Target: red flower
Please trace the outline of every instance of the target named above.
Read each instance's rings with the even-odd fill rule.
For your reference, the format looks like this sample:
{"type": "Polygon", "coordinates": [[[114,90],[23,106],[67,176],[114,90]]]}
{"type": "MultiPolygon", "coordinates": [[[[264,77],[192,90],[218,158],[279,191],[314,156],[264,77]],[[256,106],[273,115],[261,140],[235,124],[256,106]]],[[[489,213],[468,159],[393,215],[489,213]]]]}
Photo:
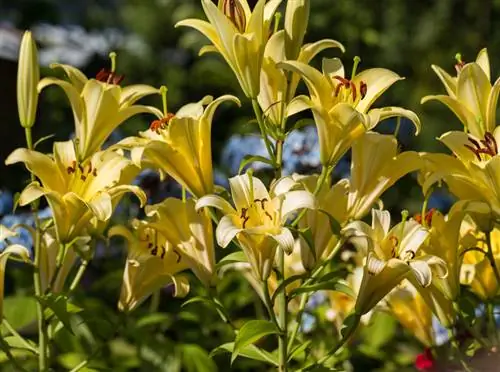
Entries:
{"type": "Polygon", "coordinates": [[[423,353],[417,355],[415,362],[415,366],[417,370],[422,371],[427,371],[431,370],[434,366],[434,359],[432,355],[430,348],[426,348],[423,353]]]}

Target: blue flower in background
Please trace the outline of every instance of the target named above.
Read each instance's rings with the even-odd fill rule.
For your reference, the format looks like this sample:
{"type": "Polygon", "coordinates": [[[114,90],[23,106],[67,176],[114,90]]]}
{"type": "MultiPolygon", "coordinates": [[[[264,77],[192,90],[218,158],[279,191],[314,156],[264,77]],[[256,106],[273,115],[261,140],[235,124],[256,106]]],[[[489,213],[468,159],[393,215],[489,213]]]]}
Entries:
{"type": "MultiPolygon", "coordinates": [[[[229,173],[232,175],[236,175],[239,170],[240,164],[244,157],[249,154],[267,157],[267,153],[263,139],[257,136],[251,135],[244,136],[237,134],[230,137],[222,152],[221,161],[222,165],[228,168],[229,173]]],[[[270,169],[271,167],[265,163],[255,162],[251,164],[254,170],[270,169]]]]}
{"type": "Polygon", "coordinates": [[[0,189],[0,216],[7,214],[11,212],[13,208],[13,196],[11,192],[7,190],[6,190],[1,191],[0,189]]]}
{"type": "Polygon", "coordinates": [[[443,345],[449,341],[449,333],[447,329],[446,328],[442,326],[437,317],[433,316],[432,321],[432,326],[434,333],[435,341],[437,346],[443,345]]]}

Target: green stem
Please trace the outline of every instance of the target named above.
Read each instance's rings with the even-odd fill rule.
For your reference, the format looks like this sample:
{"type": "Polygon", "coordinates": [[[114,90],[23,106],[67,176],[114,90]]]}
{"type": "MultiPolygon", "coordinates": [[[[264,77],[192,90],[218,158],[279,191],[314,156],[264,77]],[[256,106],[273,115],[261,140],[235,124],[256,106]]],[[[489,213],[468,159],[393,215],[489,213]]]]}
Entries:
{"type": "Polygon", "coordinates": [[[234,330],[232,331],[236,331],[237,329],[233,322],[232,322],[228,313],[224,306],[218,297],[216,290],[216,288],[209,288],[207,292],[210,299],[214,304],[218,314],[219,314],[220,318],[234,330]]]}
{"type": "Polygon", "coordinates": [[[304,293],[301,297],[298,312],[297,310],[296,321],[294,327],[288,341],[288,350],[289,352],[293,349],[293,344],[297,336],[301,321],[302,316],[309,298],[309,293],[304,293]]]}
{"type": "Polygon", "coordinates": [[[272,162],[276,169],[276,160],[275,155],[272,149],[269,139],[265,130],[265,125],[263,121],[261,112],[260,107],[257,100],[256,99],[252,99],[252,105],[259,127],[260,131],[268,153],[272,162]]]}
{"type": "MultiPolygon", "coordinates": [[[[287,320],[288,311],[286,291],[285,288],[278,295],[278,304],[279,324],[282,331],[279,336],[279,372],[287,372],[287,362],[288,358],[287,347],[287,335],[288,337],[287,320]]],[[[278,266],[281,277],[279,279],[280,282],[284,280],[285,266],[284,252],[283,249],[279,249],[278,254],[278,266]]]]}
{"type": "Polygon", "coordinates": [[[14,328],[7,320],[8,319],[4,318],[2,323],[7,329],[12,336],[19,340],[22,345],[28,350],[32,351],[33,353],[38,354],[38,350],[35,348],[18,333],[14,328]]]}
{"type": "MultiPolygon", "coordinates": [[[[40,267],[41,257],[40,240],[41,242],[40,225],[37,213],[38,211],[38,201],[36,201],[31,204],[31,208],[34,216],[35,227],[34,250],[34,267],[33,276],[35,295],[38,297],[43,296],[42,289],[40,267]]],[[[44,309],[40,301],[36,301],[38,326],[39,343],[38,348],[38,370],[41,372],[45,372],[48,367],[48,359],[47,355],[48,347],[48,343],[47,326],[44,317],[44,309]]],[[[33,145],[31,128],[25,128],[25,136],[28,149],[33,150],[33,145]]],[[[35,181],[36,179],[33,173],[31,173],[31,182],[35,181]]]]}
{"type": "Polygon", "coordinates": [[[494,345],[498,345],[498,336],[494,314],[494,304],[490,301],[487,305],[488,318],[489,330],[490,336],[492,337],[492,341],[494,345]]]}
{"type": "Polygon", "coordinates": [[[265,281],[262,284],[262,288],[264,299],[264,304],[271,320],[276,326],[279,330],[281,332],[283,331],[278,320],[274,311],[273,305],[269,291],[268,283],[269,282],[265,281]]]}
{"type": "Polygon", "coordinates": [[[68,295],[72,294],[78,285],[82,278],[88,266],[89,262],[88,260],[82,260],[82,261],[78,270],[70,286],[68,291],[68,295]]]}
{"type": "MultiPolygon", "coordinates": [[[[9,360],[15,368],[16,372],[17,371],[27,372],[27,370],[22,367],[16,359],[15,357],[8,346],[6,346],[3,350],[9,360]]],[[[7,345],[7,342],[2,338],[4,337],[0,335],[0,337],[2,344],[7,345]]]]}

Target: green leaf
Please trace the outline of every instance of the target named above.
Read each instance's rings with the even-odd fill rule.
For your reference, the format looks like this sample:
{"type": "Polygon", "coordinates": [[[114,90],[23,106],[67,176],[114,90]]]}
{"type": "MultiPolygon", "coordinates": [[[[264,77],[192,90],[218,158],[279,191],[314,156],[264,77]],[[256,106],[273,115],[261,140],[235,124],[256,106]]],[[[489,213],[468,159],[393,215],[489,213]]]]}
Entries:
{"type": "Polygon", "coordinates": [[[245,155],[242,160],[239,167],[238,174],[242,174],[241,173],[244,167],[253,162],[259,162],[267,164],[273,167],[273,164],[271,160],[265,157],[258,155],[245,155]]]}
{"type": "Polygon", "coordinates": [[[245,255],[243,251],[238,251],[230,254],[224,257],[217,263],[216,268],[219,269],[224,266],[230,264],[240,262],[247,262],[246,256],[245,255]]]}
{"type": "Polygon", "coordinates": [[[51,134],[46,136],[45,136],[39,139],[34,143],[33,148],[34,149],[36,149],[38,145],[47,140],[55,136],[55,134],[51,134]]]}
{"type": "Polygon", "coordinates": [[[151,313],[153,314],[148,314],[141,318],[137,321],[136,326],[137,328],[141,328],[151,326],[158,326],[167,324],[171,324],[172,320],[170,316],[168,314],[162,313],[151,313]]]}
{"type": "MultiPolygon", "coordinates": [[[[248,345],[240,349],[239,354],[240,356],[251,359],[267,363],[276,367],[280,366],[276,356],[266,351],[261,349],[254,345],[248,345]]],[[[233,353],[234,346],[234,342],[232,342],[221,345],[212,351],[211,354],[213,356],[224,352],[233,353]]]]}
{"type": "Polygon", "coordinates": [[[292,132],[290,131],[296,130],[309,125],[315,125],[315,121],[309,118],[305,118],[303,119],[298,120],[294,123],[288,129],[287,127],[287,132],[292,132]]]}
{"type": "Polygon", "coordinates": [[[51,293],[43,296],[36,297],[39,302],[45,307],[44,316],[46,319],[50,319],[52,316],[56,316],[56,318],[62,322],[64,326],[70,333],[75,334],[71,326],[70,321],[71,314],[74,314],[83,311],[83,309],[69,302],[67,296],[63,295],[55,295],[51,293]]]}
{"type": "Polygon", "coordinates": [[[333,235],[339,236],[341,232],[342,228],[339,222],[329,213],[325,210],[321,209],[318,209],[318,211],[324,214],[328,217],[331,231],[333,235]]]}
{"type": "Polygon", "coordinates": [[[13,206],[12,213],[15,213],[18,206],[19,206],[19,202],[21,194],[20,192],[16,192],[13,196],[13,206]]]}
{"type": "Polygon", "coordinates": [[[12,326],[14,329],[19,330],[35,322],[37,317],[36,308],[37,304],[35,299],[31,297],[17,296],[10,296],[3,299],[3,312],[4,316],[12,326]]]}
{"type": "Polygon", "coordinates": [[[185,344],[181,346],[182,354],[183,364],[187,372],[217,372],[217,367],[213,360],[209,356],[206,350],[197,345],[193,344],[185,344]]]}
{"type": "Polygon", "coordinates": [[[288,285],[298,280],[299,280],[303,279],[307,277],[307,273],[302,273],[304,274],[299,274],[288,277],[288,278],[281,282],[274,292],[271,298],[272,302],[274,303],[276,298],[278,294],[284,290],[288,285]]]}
{"type": "Polygon", "coordinates": [[[305,241],[308,247],[310,252],[313,256],[316,261],[316,252],[314,248],[315,244],[314,243],[314,238],[312,234],[312,231],[310,227],[306,227],[308,228],[301,229],[297,229],[295,230],[305,241]]]}
{"type": "Polygon", "coordinates": [[[272,334],[278,334],[279,331],[272,322],[264,320],[250,320],[241,327],[235,339],[234,347],[231,359],[232,364],[240,352],[243,348],[254,343],[263,337],[272,334]]]}
{"type": "Polygon", "coordinates": [[[321,290],[328,290],[341,292],[355,299],[355,295],[351,288],[345,284],[337,280],[333,280],[331,281],[321,282],[310,285],[297,288],[292,291],[289,296],[292,298],[298,295],[303,293],[314,292],[321,290]]]}
{"type": "Polygon", "coordinates": [[[302,353],[311,345],[312,341],[313,340],[308,340],[304,342],[300,342],[298,346],[294,349],[291,352],[288,357],[288,361],[290,361],[295,358],[296,358],[302,353]]]}
{"type": "Polygon", "coordinates": [[[8,336],[3,338],[5,342],[10,348],[17,349],[27,350],[34,354],[36,354],[35,350],[37,350],[38,346],[32,341],[24,338],[24,342],[17,337],[15,336],[8,336]],[[27,343],[28,345],[24,344],[27,343]]]}
{"type": "Polygon", "coordinates": [[[343,327],[341,330],[341,334],[343,338],[352,334],[359,324],[361,317],[359,314],[355,313],[351,313],[350,315],[346,317],[343,323],[343,327]]]}
{"type": "Polygon", "coordinates": [[[396,331],[397,323],[394,317],[388,313],[382,312],[376,312],[371,320],[369,325],[364,329],[363,336],[363,343],[367,345],[369,349],[375,352],[381,348],[394,338],[396,331]]]}

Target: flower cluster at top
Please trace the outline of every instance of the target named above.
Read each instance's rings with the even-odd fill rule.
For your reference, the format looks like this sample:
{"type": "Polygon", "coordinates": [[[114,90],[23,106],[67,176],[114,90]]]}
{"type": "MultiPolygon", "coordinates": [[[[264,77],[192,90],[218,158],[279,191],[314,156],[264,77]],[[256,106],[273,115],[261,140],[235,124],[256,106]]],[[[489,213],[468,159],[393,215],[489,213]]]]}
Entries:
{"type": "MultiPolygon", "coordinates": [[[[360,69],[360,59],[356,57],[352,71],[347,71],[339,58],[323,58],[320,70],[309,63],[323,51],[344,52],[344,46],[331,38],[304,44],[309,8],[309,1],[288,1],[282,26],[277,10],[282,0],[259,0],[252,10],[246,0],[200,0],[207,19],[185,19],[175,25],[196,29],[210,41],[199,53],[216,53],[225,60],[241,87],[242,95],[205,96],[172,112],[167,104],[167,88],[125,83],[112,53],[110,69],[104,69],[90,78],[74,67],[55,63],[52,68],[63,71],[65,78],[39,77],[35,46],[28,32],[21,47],[18,92],[20,120],[28,132],[34,124],[38,95],[53,86],[63,90],[73,111],[75,139],[55,143],[50,154],[34,151],[30,137],[26,148],[16,149],[5,161],[8,166],[22,162],[33,178],[19,195],[19,206],[36,205],[42,197],[48,202],[51,218],[42,227],[41,247],[34,252],[53,262],[53,269],[41,273],[45,288],[63,292],[71,267],[79,257],[87,262],[94,256],[96,236],[123,237],[128,250],[118,308],[132,311],[163,285],[174,284],[176,297],[186,295],[194,278],[208,288],[216,286],[228,263],[241,271],[262,298],[274,320],[274,310],[301,314],[308,300],[298,302],[295,294],[328,288],[329,317],[339,329],[349,313],[357,326],[379,308],[389,311],[427,348],[439,344],[432,319],[451,330],[461,318],[460,300],[465,292],[474,294],[477,303],[491,304],[498,296],[500,285],[500,162],[496,116],[500,79],[491,85],[489,58],[485,48],[472,63],[457,59],[456,74],[450,74],[436,65],[432,67],[445,87],[446,94],[424,97],[423,103],[434,99],[447,105],[463,125],[463,130],[444,133],[438,140],[448,147],[451,154],[401,151],[396,136],[374,131],[381,122],[392,117],[399,127],[401,118],[412,122],[418,135],[422,123],[414,112],[400,107],[372,107],[380,96],[403,77],[385,68],[360,69]],[[222,156],[234,176],[226,183],[215,184],[211,144],[211,125],[227,125],[217,117],[221,106],[251,104],[256,118],[254,135],[232,137],[222,156]],[[424,199],[420,213],[412,216],[405,209],[395,221],[381,203],[381,196],[402,177],[416,171],[424,199]],[[144,170],[174,179],[180,186],[180,194],[153,201],[146,182],[133,181],[144,170]],[[130,117],[148,113],[152,118],[150,127],[111,146],[102,147],[112,132],[130,117]],[[144,218],[110,226],[111,215],[125,194],[135,195],[144,209],[144,218]],[[446,214],[429,206],[432,195],[445,186],[457,199],[446,214]],[[214,251],[230,246],[239,253],[219,265],[214,251]],[[161,108],[138,104],[139,99],[152,95],[161,96],[161,108]],[[296,114],[309,115],[313,124],[303,129],[296,114]],[[336,266],[349,269],[342,279],[330,273],[336,266]],[[266,169],[272,178],[257,177],[258,169],[266,169]],[[297,95],[298,86],[304,82],[308,94],[297,95]],[[279,297],[290,306],[277,307],[279,297]],[[343,286],[327,286],[333,279],[343,286]]],[[[1,264],[13,253],[27,260],[26,248],[12,241],[16,229],[3,227],[0,239],[13,243],[0,254],[1,264]]],[[[292,327],[277,319],[282,334],[292,327]]]]}

